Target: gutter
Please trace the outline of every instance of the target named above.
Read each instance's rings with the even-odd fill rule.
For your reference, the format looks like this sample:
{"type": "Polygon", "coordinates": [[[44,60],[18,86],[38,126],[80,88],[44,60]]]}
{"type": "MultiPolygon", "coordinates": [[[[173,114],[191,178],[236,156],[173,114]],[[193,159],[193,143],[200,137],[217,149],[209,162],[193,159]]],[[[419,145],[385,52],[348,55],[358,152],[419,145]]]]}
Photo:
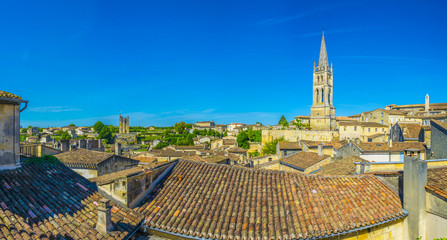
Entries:
{"type": "Polygon", "coordinates": [[[143,225],[145,223],[145,219],[143,217],[143,219],[140,223],[131,233],[126,236],[123,240],[127,240],[131,238],[143,225]]]}
{"type": "MultiPolygon", "coordinates": [[[[398,216],[391,219],[380,222],[362,227],[356,228],[346,231],[333,234],[316,237],[308,238],[304,238],[307,239],[314,240],[319,239],[323,239],[330,238],[338,236],[356,232],[367,229],[387,223],[394,221],[407,216],[408,214],[407,210],[401,209],[404,213],[404,215],[398,216]]],[[[169,232],[169,231],[152,227],[147,226],[143,226],[144,232],[146,232],[149,230],[155,231],[171,235],[189,239],[195,239],[200,240],[211,239],[213,238],[206,238],[188,235],[180,233],[169,232]]],[[[302,238],[293,238],[296,239],[304,239],[302,238]]]]}
{"type": "Polygon", "coordinates": [[[20,99],[9,98],[1,97],[0,96],[0,101],[4,101],[9,102],[16,103],[20,105],[20,103],[25,103],[25,104],[24,108],[20,110],[20,112],[24,111],[27,107],[28,103],[28,101],[20,99]]]}

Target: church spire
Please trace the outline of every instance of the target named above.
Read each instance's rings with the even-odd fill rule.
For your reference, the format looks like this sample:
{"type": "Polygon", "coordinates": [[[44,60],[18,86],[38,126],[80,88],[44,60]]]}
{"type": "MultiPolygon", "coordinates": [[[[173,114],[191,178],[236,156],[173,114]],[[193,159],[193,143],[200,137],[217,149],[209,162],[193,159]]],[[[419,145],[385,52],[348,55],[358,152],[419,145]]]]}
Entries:
{"type": "Polygon", "coordinates": [[[324,36],[324,32],[323,30],[322,37],[320,52],[318,64],[318,69],[321,70],[328,70],[329,68],[327,53],[326,48],[325,40],[324,36]]]}

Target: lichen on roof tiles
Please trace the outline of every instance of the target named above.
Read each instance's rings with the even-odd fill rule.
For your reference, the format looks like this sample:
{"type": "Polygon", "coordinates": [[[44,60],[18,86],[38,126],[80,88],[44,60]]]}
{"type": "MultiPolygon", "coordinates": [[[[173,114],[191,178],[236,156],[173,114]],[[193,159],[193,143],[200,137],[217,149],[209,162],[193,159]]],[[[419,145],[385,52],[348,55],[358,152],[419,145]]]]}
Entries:
{"type": "Polygon", "coordinates": [[[256,239],[260,238],[277,239],[301,239],[325,237],[335,233],[342,233],[356,229],[361,226],[366,227],[389,220],[405,216],[399,197],[375,176],[349,176],[335,177],[303,175],[279,171],[251,169],[188,161],[180,161],[163,184],[159,193],[153,200],[146,202],[136,210],[145,214],[146,220],[145,225],[150,228],[190,237],[214,239],[256,239]]]}

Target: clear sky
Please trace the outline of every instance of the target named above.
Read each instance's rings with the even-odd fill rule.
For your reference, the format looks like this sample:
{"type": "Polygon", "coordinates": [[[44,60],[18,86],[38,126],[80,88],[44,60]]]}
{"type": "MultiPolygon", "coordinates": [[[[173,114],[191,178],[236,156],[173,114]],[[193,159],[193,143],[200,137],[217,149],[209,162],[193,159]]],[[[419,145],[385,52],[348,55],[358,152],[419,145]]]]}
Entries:
{"type": "Polygon", "coordinates": [[[22,126],[60,126],[69,124],[92,125],[99,119],[106,124],[118,125],[118,114],[130,115],[130,125],[161,126],[171,125],[179,121],[192,122],[211,119],[218,123],[244,122],[251,123],[276,124],[283,113],[288,120],[298,115],[309,115],[312,102],[312,79],[313,63],[318,57],[322,31],[324,27],[328,56],[334,67],[334,102],[337,116],[345,116],[393,104],[423,103],[425,95],[429,92],[431,102],[446,102],[447,64],[447,1],[277,1],[242,1],[238,0],[204,1],[108,1],[1,1],[0,6],[0,89],[17,94],[30,101],[28,109],[22,113],[22,126]]]}

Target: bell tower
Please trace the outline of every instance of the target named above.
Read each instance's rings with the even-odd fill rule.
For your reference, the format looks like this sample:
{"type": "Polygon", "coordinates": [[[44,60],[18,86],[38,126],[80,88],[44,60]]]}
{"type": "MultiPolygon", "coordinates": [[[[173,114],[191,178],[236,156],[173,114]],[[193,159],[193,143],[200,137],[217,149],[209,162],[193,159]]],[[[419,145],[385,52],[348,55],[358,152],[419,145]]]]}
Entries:
{"type": "Polygon", "coordinates": [[[313,130],[336,130],[335,113],[335,109],[333,105],[333,72],[332,63],[329,68],[329,65],[324,35],[323,31],[322,37],[318,66],[316,66],[314,61],[313,82],[313,104],[311,108],[311,114],[310,125],[313,130]]]}

